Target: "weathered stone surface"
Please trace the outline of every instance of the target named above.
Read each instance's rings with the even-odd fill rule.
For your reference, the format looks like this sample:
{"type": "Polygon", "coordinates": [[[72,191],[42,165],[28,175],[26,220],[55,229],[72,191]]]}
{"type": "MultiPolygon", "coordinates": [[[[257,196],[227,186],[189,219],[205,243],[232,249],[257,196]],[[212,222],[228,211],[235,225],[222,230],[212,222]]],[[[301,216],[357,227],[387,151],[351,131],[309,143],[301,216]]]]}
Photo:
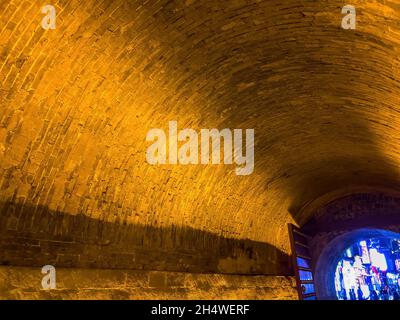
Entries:
{"type": "Polygon", "coordinates": [[[41,286],[41,280],[43,276],[39,268],[9,267],[0,267],[0,299],[132,299],[136,300],[143,299],[297,299],[297,293],[293,277],[219,275],[215,274],[198,274],[136,271],[128,270],[68,269],[57,268],[56,273],[57,288],[53,290],[44,290],[41,286]]]}

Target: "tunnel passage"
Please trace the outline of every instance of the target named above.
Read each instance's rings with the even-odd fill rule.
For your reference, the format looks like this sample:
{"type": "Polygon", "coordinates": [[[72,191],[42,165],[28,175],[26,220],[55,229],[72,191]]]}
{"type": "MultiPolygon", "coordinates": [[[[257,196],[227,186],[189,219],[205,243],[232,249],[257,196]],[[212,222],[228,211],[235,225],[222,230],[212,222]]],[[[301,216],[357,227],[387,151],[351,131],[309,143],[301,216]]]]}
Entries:
{"type": "Polygon", "coordinates": [[[50,263],[65,267],[106,268],[275,275],[288,275],[289,244],[286,223],[302,225],[312,217],[302,214],[302,207],[323,195],[346,186],[375,185],[398,190],[400,157],[399,134],[399,12],[398,1],[352,1],[358,12],[357,30],[340,29],[342,1],[275,0],[195,1],[58,0],[56,6],[58,17],[56,30],[41,29],[40,1],[1,0],[0,5],[0,211],[1,264],[35,266],[50,263]],[[197,166],[150,166],[145,160],[146,134],[152,128],[166,129],[170,120],[177,120],[181,128],[255,128],[255,169],[252,175],[240,178],[234,174],[234,166],[215,165],[197,166]]]}

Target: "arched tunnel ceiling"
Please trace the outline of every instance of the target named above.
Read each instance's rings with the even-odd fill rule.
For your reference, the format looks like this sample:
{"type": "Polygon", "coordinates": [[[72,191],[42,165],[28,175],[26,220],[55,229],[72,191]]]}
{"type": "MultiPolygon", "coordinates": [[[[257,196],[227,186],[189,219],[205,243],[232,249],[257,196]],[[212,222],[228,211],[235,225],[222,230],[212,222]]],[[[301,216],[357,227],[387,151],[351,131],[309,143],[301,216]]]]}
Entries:
{"type": "MultiPolygon", "coordinates": [[[[57,0],[57,29],[46,31],[40,28],[42,1],[20,1],[2,0],[0,4],[0,183],[1,202],[13,202],[32,207],[42,206],[71,215],[82,214],[97,220],[157,227],[183,226],[206,231],[218,235],[264,242],[289,252],[286,223],[305,220],[298,213],[301,207],[326,193],[345,187],[368,185],[397,188],[399,171],[400,1],[351,1],[357,10],[357,30],[341,30],[343,1],[269,0],[185,1],[57,0]],[[146,133],[153,128],[167,128],[169,120],[177,120],[179,128],[255,128],[255,170],[251,176],[234,175],[235,165],[173,165],[151,166],[146,161],[146,133]]],[[[26,215],[22,218],[31,222],[33,217],[26,215]]]]}

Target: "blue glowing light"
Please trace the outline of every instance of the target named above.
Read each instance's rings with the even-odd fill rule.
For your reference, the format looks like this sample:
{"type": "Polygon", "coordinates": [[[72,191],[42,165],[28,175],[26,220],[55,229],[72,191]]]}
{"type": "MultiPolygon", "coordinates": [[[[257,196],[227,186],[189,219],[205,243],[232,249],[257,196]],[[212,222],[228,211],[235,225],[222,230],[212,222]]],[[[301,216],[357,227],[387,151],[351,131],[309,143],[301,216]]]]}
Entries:
{"type": "Polygon", "coordinates": [[[364,239],[357,242],[352,246],[345,250],[343,257],[338,263],[335,274],[335,286],[338,300],[400,300],[400,251],[397,239],[364,239]]]}

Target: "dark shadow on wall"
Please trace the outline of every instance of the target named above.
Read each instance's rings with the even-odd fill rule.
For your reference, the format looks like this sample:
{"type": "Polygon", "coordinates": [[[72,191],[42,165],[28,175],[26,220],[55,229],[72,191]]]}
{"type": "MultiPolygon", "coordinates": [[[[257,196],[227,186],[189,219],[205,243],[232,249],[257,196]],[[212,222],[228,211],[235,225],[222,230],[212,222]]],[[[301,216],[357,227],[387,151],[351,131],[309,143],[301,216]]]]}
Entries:
{"type": "Polygon", "coordinates": [[[117,222],[108,222],[90,218],[82,214],[73,215],[50,210],[44,206],[26,206],[9,202],[0,204],[1,213],[0,220],[0,264],[20,266],[42,266],[47,264],[62,267],[99,268],[173,271],[179,272],[289,275],[289,260],[287,255],[269,244],[252,241],[221,237],[211,233],[186,227],[153,227],[117,222]]]}
{"type": "MultiPolygon", "coordinates": [[[[142,73],[145,78],[157,75],[162,68],[168,76],[164,87],[173,88],[171,97],[189,96],[195,91],[211,104],[199,105],[200,125],[206,128],[254,128],[256,136],[255,158],[255,171],[265,176],[265,191],[279,190],[279,200],[290,199],[289,211],[296,222],[300,222],[299,209],[306,203],[329,191],[349,185],[380,184],[390,187],[398,187],[399,175],[398,170],[379,148],[379,142],[397,129],[390,127],[398,85],[392,73],[391,44],[371,34],[362,33],[361,28],[353,32],[340,29],[342,1],[302,1],[288,1],[283,4],[277,0],[251,3],[247,1],[234,3],[228,0],[218,4],[214,1],[196,2],[163,1],[143,4],[144,10],[149,17],[143,20],[158,29],[150,33],[149,40],[155,39],[161,48],[157,48],[142,73]],[[375,110],[387,110],[386,117],[380,118],[375,110]]],[[[43,206],[29,207],[9,202],[1,205],[0,228],[1,232],[0,263],[21,265],[42,265],[47,263],[69,266],[142,269],[151,270],[269,274],[287,274],[287,256],[275,247],[264,243],[220,237],[211,233],[185,227],[154,227],[93,219],[81,214],[75,215],[52,211],[43,206]]],[[[127,2],[124,12],[131,12],[134,21],[135,6],[143,6],[138,2],[127,2]]],[[[123,34],[131,40],[135,39],[137,30],[133,29],[123,34]]],[[[99,27],[99,36],[108,29],[106,23],[99,27]]],[[[103,2],[100,6],[113,4],[112,0],[103,2]]]]}

